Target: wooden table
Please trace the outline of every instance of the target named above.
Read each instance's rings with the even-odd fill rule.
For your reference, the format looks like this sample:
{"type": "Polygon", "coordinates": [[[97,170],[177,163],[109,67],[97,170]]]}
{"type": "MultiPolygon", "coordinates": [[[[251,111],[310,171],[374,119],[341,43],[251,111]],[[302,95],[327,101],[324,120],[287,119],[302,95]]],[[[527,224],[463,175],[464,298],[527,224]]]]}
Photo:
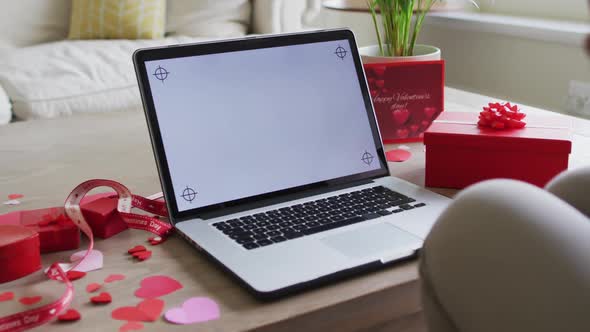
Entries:
{"type": "MultiPolygon", "coordinates": [[[[168,324],[162,319],[153,323],[145,323],[144,331],[171,330],[227,331],[242,330],[281,331],[425,331],[421,311],[416,261],[406,262],[384,270],[346,280],[341,282],[270,303],[258,302],[232,279],[179,238],[173,237],[163,245],[149,248],[155,252],[150,260],[138,263],[132,261],[125,253],[129,248],[138,244],[146,245],[147,233],[130,229],[110,239],[97,241],[96,248],[105,253],[105,267],[75,282],[76,294],[72,306],[80,311],[83,316],[82,320],[73,324],[52,323],[43,327],[42,331],[115,331],[125,323],[110,318],[111,310],[121,306],[135,306],[140,300],[132,295],[142,278],[153,275],[169,275],[181,281],[185,288],[162,298],[166,302],[165,310],[178,306],[187,298],[197,296],[209,296],[219,303],[222,314],[220,320],[185,327],[168,324]],[[84,289],[89,282],[101,282],[108,274],[121,273],[127,276],[125,280],[108,284],[103,288],[112,294],[114,302],[105,306],[89,305],[89,295],[84,289]]],[[[0,204],[0,213],[60,205],[71,189],[84,180],[92,178],[107,178],[122,182],[136,193],[146,195],[161,191],[142,111],[112,114],[90,114],[61,119],[16,123],[0,128],[0,197],[15,193],[25,194],[21,205],[11,207],[0,204]]],[[[19,297],[34,294],[43,295],[45,304],[63,290],[38,275],[0,286],[0,293],[10,289],[19,297]]],[[[424,184],[424,156],[422,143],[408,144],[414,156],[406,163],[389,164],[394,175],[420,185],[424,184]]],[[[478,111],[490,98],[447,88],[446,111],[478,111]]],[[[571,163],[573,167],[590,164],[590,121],[578,120],[571,163]]],[[[0,316],[26,308],[16,301],[0,302],[0,316]]],[[[57,260],[65,260],[73,252],[60,252],[43,256],[44,265],[57,260]]],[[[448,197],[454,195],[455,190],[434,189],[448,197]]],[[[525,107],[525,111],[545,112],[525,107]]]]}

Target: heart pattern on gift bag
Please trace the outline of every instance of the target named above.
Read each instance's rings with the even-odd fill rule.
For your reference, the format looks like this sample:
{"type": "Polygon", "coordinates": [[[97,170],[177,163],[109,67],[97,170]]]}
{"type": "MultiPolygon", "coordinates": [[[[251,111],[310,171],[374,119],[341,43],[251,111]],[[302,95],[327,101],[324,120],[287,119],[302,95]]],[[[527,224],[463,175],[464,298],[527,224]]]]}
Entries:
{"type": "Polygon", "coordinates": [[[401,140],[417,140],[443,110],[443,91],[444,71],[442,63],[433,62],[423,63],[412,62],[414,63],[365,64],[365,71],[370,92],[382,137],[386,144],[401,140]]]}

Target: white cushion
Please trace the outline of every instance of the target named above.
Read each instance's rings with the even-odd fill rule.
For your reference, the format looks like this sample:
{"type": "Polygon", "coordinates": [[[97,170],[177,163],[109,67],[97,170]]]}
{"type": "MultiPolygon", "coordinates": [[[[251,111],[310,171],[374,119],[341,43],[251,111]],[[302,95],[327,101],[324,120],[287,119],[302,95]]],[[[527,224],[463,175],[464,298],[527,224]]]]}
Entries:
{"type": "Polygon", "coordinates": [[[12,117],[11,104],[9,99],[1,85],[0,87],[0,125],[4,124],[9,123],[12,117]]]}
{"type": "Polygon", "coordinates": [[[18,119],[51,118],[81,112],[106,112],[140,108],[141,104],[132,61],[132,53],[139,48],[167,44],[194,42],[201,40],[192,38],[179,36],[158,40],[101,40],[63,41],[16,49],[0,57],[0,85],[4,87],[13,103],[13,112],[18,119]]]}
{"type": "Polygon", "coordinates": [[[70,16],[71,0],[19,0],[17,1],[2,1],[0,9],[1,13],[0,26],[0,49],[25,46],[46,42],[60,40],[66,38],[68,32],[70,16]]]}
{"type": "Polygon", "coordinates": [[[196,37],[231,37],[244,35],[248,32],[251,14],[251,5],[249,0],[167,0],[167,17],[166,30],[168,35],[182,35],[196,37]]]}

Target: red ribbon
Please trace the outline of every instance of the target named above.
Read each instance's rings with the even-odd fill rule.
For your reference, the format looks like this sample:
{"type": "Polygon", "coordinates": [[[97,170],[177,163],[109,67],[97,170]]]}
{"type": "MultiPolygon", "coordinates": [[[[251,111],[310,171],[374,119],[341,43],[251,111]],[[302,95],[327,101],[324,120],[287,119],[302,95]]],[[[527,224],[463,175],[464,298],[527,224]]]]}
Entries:
{"type": "Polygon", "coordinates": [[[64,271],[72,270],[85,259],[93,248],[94,242],[92,231],[85,219],[80,208],[80,203],[83,197],[91,190],[98,187],[109,187],[115,190],[119,198],[117,209],[129,227],[149,231],[161,237],[165,237],[173,230],[170,224],[153,217],[131,213],[131,208],[135,207],[162,216],[167,216],[167,211],[164,202],[152,200],[132,194],[126,187],[116,181],[96,179],[87,181],[77,186],[69,195],[65,202],[65,211],[68,216],[90,240],[86,253],[82,259],[73,263],[53,263],[44,274],[50,279],[66,283],[66,292],[56,301],[41,307],[17,313],[4,317],[0,317],[0,332],[17,332],[36,327],[48,322],[69,306],[74,294],[73,286],[64,271]]]}
{"type": "Polygon", "coordinates": [[[480,113],[479,118],[478,126],[491,128],[496,130],[519,129],[525,128],[526,124],[523,120],[526,116],[526,114],[519,111],[518,105],[512,105],[508,103],[503,104],[499,103],[489,103],[487,107],[483,107],[483,111],[480,113]]]}

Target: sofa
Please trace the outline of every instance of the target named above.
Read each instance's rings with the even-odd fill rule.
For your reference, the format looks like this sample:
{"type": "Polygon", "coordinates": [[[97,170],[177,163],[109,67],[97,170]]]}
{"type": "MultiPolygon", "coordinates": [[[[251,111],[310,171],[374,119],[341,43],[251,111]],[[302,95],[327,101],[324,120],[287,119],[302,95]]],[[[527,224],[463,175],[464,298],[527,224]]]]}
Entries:
{"type": "Polygon", "coordinates": [[[221,38],[237,37],[252,33],[258,34],[277,33],[302,30],[304,17],[317,1],[306,0],[167,0],[165,38],[150,40],[67,40],[72,0],[21,0],[16,2],[7,2],[3,5],[0,22],[0,124],[18,121],[60,117],[87,112],[114,112],[142,108],[131,59],[132,53],[138,48],[169,44],[188,43],[221,38]]]}

